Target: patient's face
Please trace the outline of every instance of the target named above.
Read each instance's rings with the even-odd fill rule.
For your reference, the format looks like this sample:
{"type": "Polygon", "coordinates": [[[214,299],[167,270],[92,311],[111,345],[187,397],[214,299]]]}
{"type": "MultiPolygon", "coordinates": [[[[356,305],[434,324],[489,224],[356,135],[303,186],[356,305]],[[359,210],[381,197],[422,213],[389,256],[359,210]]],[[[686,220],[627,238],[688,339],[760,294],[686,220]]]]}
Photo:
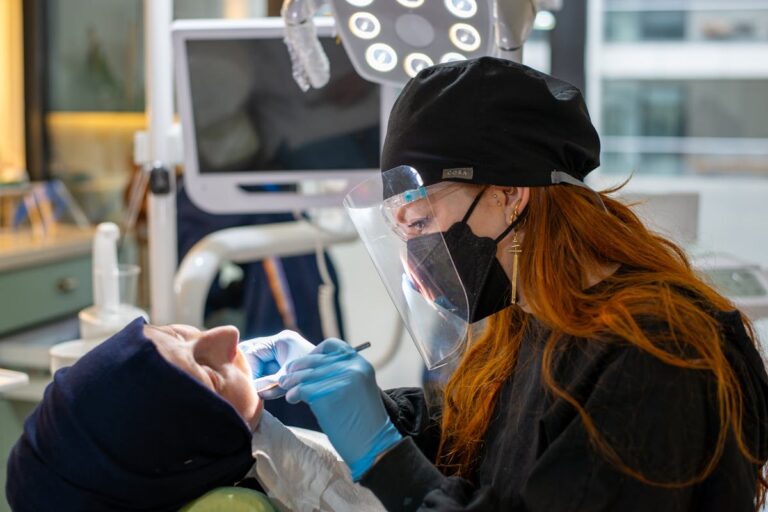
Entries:
{"type": "Polygon", "coordinates": [[[239,332],[234,326],[225,326],[202,331],[190,326],[182,325],[156,326],[146,325],[143,332],[156,346],[160,354],[168,361],[191,375],[231,404],[240,414],[252,429],[256,427],[264,406],[254,389],[251,380],[251,372],[245,357],[238,348],[239,332]]]}

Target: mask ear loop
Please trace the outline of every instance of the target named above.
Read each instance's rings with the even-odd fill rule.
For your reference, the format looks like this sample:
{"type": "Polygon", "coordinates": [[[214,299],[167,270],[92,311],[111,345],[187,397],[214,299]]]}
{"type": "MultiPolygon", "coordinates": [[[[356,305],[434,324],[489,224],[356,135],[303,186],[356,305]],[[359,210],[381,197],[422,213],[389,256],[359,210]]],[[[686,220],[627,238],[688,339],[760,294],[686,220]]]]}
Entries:
{"type": "Polygon", "coordinates": [[[485,186],[475,197],[473,201],[464,216],[461,221],[462,224],[466,224],[471,216],[474,210],[479,203],[482,196],[487,189],[485,186]]]}

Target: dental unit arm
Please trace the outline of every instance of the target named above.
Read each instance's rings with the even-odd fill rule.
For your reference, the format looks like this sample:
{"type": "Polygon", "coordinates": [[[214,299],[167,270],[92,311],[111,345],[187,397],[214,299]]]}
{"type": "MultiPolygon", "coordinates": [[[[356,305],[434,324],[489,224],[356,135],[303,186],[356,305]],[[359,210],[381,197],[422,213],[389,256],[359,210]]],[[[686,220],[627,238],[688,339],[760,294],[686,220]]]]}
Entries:
{"type": "Polygon", "coordinates": [[[534,0],[496,0],[493,7],[494,33],[497,56],[517,61],[522,61],[522,48],[532,29],[538,8],[538,2],[534,0]]]}
{"type": "Polygon", "coordinates": [[[311,87],[318,89],[326,85],[330,76],[330,68],[328,59],[321,45],[312,19],[326,2],[326,0],[285,0],[281,9],[281,15],[285,23],[285,36],[284,41],[288,49],[292,65],[294,78],[304,93],[311,87]]]}

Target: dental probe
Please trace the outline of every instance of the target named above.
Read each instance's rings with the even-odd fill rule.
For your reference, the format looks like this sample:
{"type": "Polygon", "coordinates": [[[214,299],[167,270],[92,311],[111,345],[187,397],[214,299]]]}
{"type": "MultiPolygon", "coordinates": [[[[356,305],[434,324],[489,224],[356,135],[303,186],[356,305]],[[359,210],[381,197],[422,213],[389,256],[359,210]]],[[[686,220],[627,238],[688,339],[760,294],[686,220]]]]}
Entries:
{"type": "MultiPolygon", "coordinates": [[[[263,387],[256,391],[260,396],[262,392],[269,391],[279,387],[279,382],[275,382],[263,387]]],[[[372,342],[365,342],[352,348],[356,352],[360,352],[370,347],[372,342]]]]}

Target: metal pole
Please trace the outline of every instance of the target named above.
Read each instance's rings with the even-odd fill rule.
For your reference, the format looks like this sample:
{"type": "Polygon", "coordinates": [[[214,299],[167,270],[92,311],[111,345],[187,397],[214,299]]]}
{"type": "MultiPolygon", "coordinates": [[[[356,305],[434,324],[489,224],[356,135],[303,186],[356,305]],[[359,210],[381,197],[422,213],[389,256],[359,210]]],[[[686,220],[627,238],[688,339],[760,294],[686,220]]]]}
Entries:
{"type": "Polygon", "coordinates": [[[551,55],[551,74],[575,85],[584,91],[587,86],[585,63],[587,48],[587,0],[569,0],[564,3],[562,10],[557,15],[557,23],[555,27],[550,33],[551,55]]]}
{"type": "Polygon", "coordinates": [[[171,152],[169,137],[173,121],[173,79],[172,50],[170,28],[173,16],[173,0],[144,0],[145,18],[146,89],[150,158],[152,162],[150,180],[150,191],[148,209],[149,273],[151,320],[157,324],[173,323],[175,317],[173,281],[177,265],[177,243],[175,189],[175,176],[171,161],[171,152]]]}

